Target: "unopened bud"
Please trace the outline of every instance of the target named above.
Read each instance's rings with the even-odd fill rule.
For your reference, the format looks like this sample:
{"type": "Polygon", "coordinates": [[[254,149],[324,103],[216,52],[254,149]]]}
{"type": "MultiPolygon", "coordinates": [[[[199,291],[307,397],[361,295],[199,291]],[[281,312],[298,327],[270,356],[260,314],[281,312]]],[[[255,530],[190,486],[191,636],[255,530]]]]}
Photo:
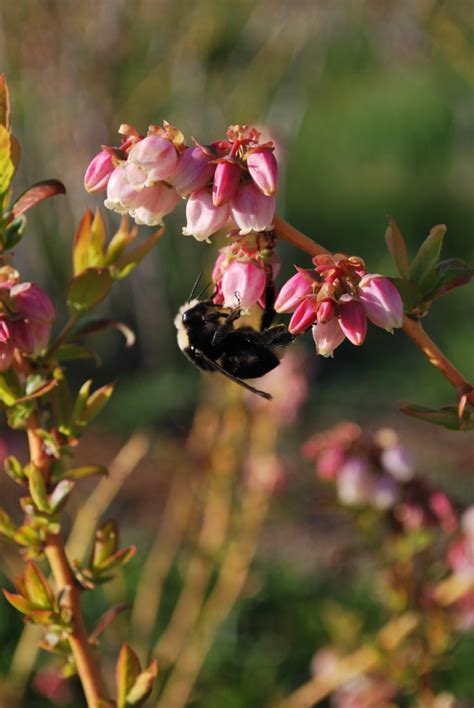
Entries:
{"type": "Polygon", "coordinates": [[[403,323],[403,302],[397,289],[389,279],[383,276],[368,274],[363,277],[359,284],[359,294],[360,300],[367,316],[374,324],[390,332],[395,328],[400,328],[403,323]]]}
{"type": "Polygon", "coordinates": [[[110,176],[115,169],[112,160],[110,153],[105,150],[101,150],[92,160],[87,168],[84,179],[84,185],[86,192],[93,193],[104,191],[107,187],[110,176]]]}
{"type": "Polygon", "coordinates": [[[205,148],[199,145],[188,148],[184,151],[179,159],[177,168],[173,178],[173,182],[176,189],[179,194],[184,197],[188,196],[193,192],[199,190],[207,185],[212,178],[215,168],[210,162],[210,157],[205,148]]]}
{"type": "Polygon", "coordinates": [[[313,289],[314,279],[312,276],[313,271],[299,269],[297,273],[290,278],[283,286],[280,291],[276,300],[274,308],[278,313],[286,313],[294,311],[299,304],[306,296],[311,294],[313,289]]]}
{"type": "Polygon", "coordinates": [[[278,165],[275,157],[271,149],[265,148],[266,149],[257,150],[248,154],[247,159],[247,164],[251,177],[259,189],[267,196],[271,196],[276,193],[278,185],[278,165]]]}
{"type": "Polygon", "coordinates": [[[228,201],[235,194],[240,182],[241,170],[238,164],[231,161],[225,160],[218,163],[215,170],[212,193],[214,206],[220,206],[228,201]]]}
{"type": "Polygon", "coordinates": [[[135,144],[129,152],[127,163],[127,176],[130,183],[134,189],[141,189],[163,180],[169,179],[173,176],[177,166],[177,156],[176,151],[171,141],[153,133],[135,144]]]}
{"type": "Polygon", "coordinates": [[[343,295],[339,301],[339,321],[340,327],[346,336],[352,344],[359,346],[364,342],[367,331],[367,317],[361,303],[354,299],[349,295],[343,295]]]}
{"type": "Polygon", "coordinates": [[[316,317],[316,305],[317,305],[315,296],[310,295],[304,298],[297,306],[293,314],[288,327],[291,334],[299,334],[305,331],[311,327],[315,321],[316,317]]]}

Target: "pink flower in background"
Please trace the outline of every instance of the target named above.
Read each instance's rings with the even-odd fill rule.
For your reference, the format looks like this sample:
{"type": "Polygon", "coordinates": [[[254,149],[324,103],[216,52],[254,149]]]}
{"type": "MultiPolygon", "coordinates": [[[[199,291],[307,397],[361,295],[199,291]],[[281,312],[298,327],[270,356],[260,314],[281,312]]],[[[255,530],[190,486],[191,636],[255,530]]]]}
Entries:
{"type": "Polygon", "coordinates": [[[133,145],[128,155],[126,170],[127,179],[134,189],[139,190],[152,185],[159,181],[171,179],[176,171],[178,160],[176,150],[170,140],[155,134],[151,134],[133,145]]]}
{"type": "Polygon", "coordinates": [[[337,491],[339,499],[343,504],[350,505],[358,505],[371,503],[374,487],[374,479],[369,470],[366,460],[362,458],[353,457],[346,460],[337,477],[337,491]]]}
{"type": "Polygon", "coordinates": [[[217,164],[214,175],[212,192],[213,204],[217,207],[227,202],[235,193],[239,185],[242,172],[239,164],[234,161],[228,160],[223,160],[217,164]]]}
{"type": "Polygon", "coordinates": [[[12,337],[11,327],[10,327],[8,322],[4,318],[0,318],[0,371],[4,371],[9,368],[13,357],[13,352],[15,346],[12,337]]]}
{"type": "Polygon", "coordinates": [[[186,148],[179,158],[177,168],[173,178],[173,183],[178,193],[184,197],[188,197],[191,193],[201,189],[207,185],[211,181],[216,167],[210,162],[211,158],[210,151],[203,146],[197,145],[193,147],[186,148]]]}
{"type": "Polygon", "coordinates": [[[222,275],[221,282],[222,293],[224,300],[224,305],[231,308],[238,307],[247,310],[259,301],[265,290],[267,279],[265,272],[254,260],[243,262],[234,259],[225,269],[222,275]]]}
{"type": "Polygon", "coordinates": [[[240,230],[240,234],[243,235],[253,231],[258,232],[272,229],[273,225],[273,219],[275,212],[275,197],[266,197],[252,181],[247,183],[241,183],[235,194],[230,201],[231,209],[231,216],[240,230]]]}
{"type": "Polygon", "coordinates": [[[32,283],[22,283],[12,287],[10,294],[12,305],[18,318],[10,321],[11,335],[16,347],[22,351],[36,356],[48,344],[53,319],[55,315],[54,308],[50,299],[40,287],[32,283]]]}
{"type": "Polygon", "coordinates": [[[248,152],[247,158],[247,165],[250,175],[257,186],[266,196],[272,196],[277,192],[278,184],[278,164],[271,148],[260,147],[248,152]]]}
{"type": "Polygon", "coordinates": [[[191,194],[187,202],[186,209],[187,224],[182,230],[182,234],[193,236],[199,241],[207,241],[209,237],[224,227],[229,220],[230,213],[229,204],[227,203],[219,207],[213,206],[212,196],[210,192],[206,187],[191,194]]]}
{"type": "Polygon", "coordinates": [[[90,193],[105,191],[110,177],[115,168],[113,163],[111,154],[105,150],[101,150],[92,160],[87,168],[84,179],[84,186],[86,191],[90,193]]]}
{"type": "Polygon", "coordinates": [[[388,472],[397,480],[401,482],[407,482],[413,478],[415,471],[414,459],[412,453],[405,447],[398,444],[382,449],[381,456],[381,462],[384,469],[388,472]]]}

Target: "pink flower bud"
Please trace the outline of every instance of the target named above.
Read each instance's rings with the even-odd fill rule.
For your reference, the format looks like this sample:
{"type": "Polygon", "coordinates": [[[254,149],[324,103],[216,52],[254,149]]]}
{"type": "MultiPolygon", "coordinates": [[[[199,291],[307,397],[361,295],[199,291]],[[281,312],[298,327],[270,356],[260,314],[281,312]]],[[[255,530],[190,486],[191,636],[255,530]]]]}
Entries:
{"type": "Polygon", "coordinates": [[[253,182],[239,184],[239,188],[231,200],[231,215],[240,230],[240,234],[244,235],[253,231],[258,232],[272,229],[275,210],[275,198],[264,195],[253,182]]]}
{"type": "Polygon", "coordinates": [[[389,279],[380,275],[369,274],[364,276],[359,284],[359,297],[367,316],[375,325],[392,332],[394,328],[400,328],[403,323],[403,302],[397,289],[389,279]]]}
{"type": "Polygon", "coordinates": [[[15,346],[23,352],[36,356],[45,348],[49,340],[51,326],[51,322],[47,322],[33,319],[24,319],[11,322],[12,330],[12,336],[15,346]]]}
{"type": "Polygon", "coordinates": [[[136,189],[141,189],[145,187],[150,186],[159,181],[169,179],[173,176],[177,166],[177,156],[176,151],[172,143],[165,138],[158,135],[152,134],[135,144],[129,152],[127,164],[127,176],[131,185],[136,189]]]}
{"type": "Polygon", "coordinates": [[[334,446],[322,451],[316,462],[316,470],[319,477],[324,480],[332,480],[336,479],[338,473],[344,463],[345,457],[344,447],[340,446],[334,446]]]}
{"type": "Polygon", "coordinates": [[[14,348],[14,343],[12,339],[11,332],[8,322],[4,319],[0,319],[0,371],[4,371],[9,368],[12,360],[14,348]]]}
{"type": "Polygon", "coordinates": [[[253,261],[241,262],[243,261],[233,260],[224,271],[221,281],[222,293],[224,297],[224,305],[231,308],[240,307],[244,310],[247,310],[257,302],[264,292],[266,285],[266,275],[263,269],[261,268],[253,261]]]}
{"type": "Polygon", "coordinates": [[[345,335],[340,327],[338,319],[334,317],[326,323],[318,323],[312,327],[313,338],[315,342],[317,354],[326,357],[332,357],[335,350],[345,339],[345,335]]]}
{"type": "Polygon", "coordinates": [[[333,300],[329,299],[325,299],[320,301],[317,312],[317,319],[318,323],[324,324],[331,320],[336,314],[336,308],[333,300]]]}
{"type": "Polygon", "coordinates": [[[353,457],[347,460],[339,473],[337,481],[337,492],[340,500],[343,504],[350,505],[357,505],[369,503],[371,501],[373,490],[373,478],[368,469],[365,459],[353,457]]]}
{"type": "Polygon", "coordinates": [[[474,505],[470,505],[463,513],[461,519],[461,524],[465,534],[472,539],[474,539],[474,505]]]}
{"type": "Polygon", "coordinates": [[[187,224],[182,231],[183,234],[193,236],[199,241],[207,240],[210,236],[224,227],[229,219],[230,208],[227,203],[219,207],[214,207],[212,200],[212,196],[206,187],[191,194],[187,202],[186,209],[187,224]]]}
{"type": "Polygon", "coordinates": [[[361,303],[354,299],[349,295],[343,295],[339,301],[339,311],[340,315],[339,320],[340,327],[346,336],[354,345],[359,346],[364,342],[367,331],[367,317],[361,303]]]}
{"type": "Polygon", "coordinates": [[[140,201],[140,194],[132,187],[127,178],[126,168],[124,162],[114,169],[107,184],[107,198],[104,202],[105,207],[114,211],[120,214],[125,214],[140,201]]]}
{"type": "Polygon", "coordinates": [[[175,189],[169,187],[161,182],[157,183],[138,192],[138,198],[134,200],[134,206],[129,212],[137,224],[144,224],[150,226],[158,225],[163,225],[163,217],[174,210],[179,201],[179,196],[175,189]]]}
{"type": "Polygon", "coordinates": [[[275,303],[275,310],[279,313],[286,313],[294,311],[299,304],[306,296],[311,294],[313,289],[314,280],[312,276],[312,271],[301,269],[285,283],[279,293],[275,303]]]}
{"type": "Polygon", "coordinates": [[[278,185],[278,165],[275,157],[273,153],[270,149],[264,149],[253,152],[250,152],[247,157],[247,164],[251,177],[260,190],[267,196],[271,196],[276,193],[278,185]]]}
{"type": "Polygon", "coordinates": [[[206,186],[212,178],[214,170],[214,166],[210,163],[210,158],[203,146],[197,146],[188,148],[184,151],[179,159],[177,169],[174,175],[173,182],[176,189],[181,196],[186,197],[192,193],[206,186]]]}
{"type": "Polygon", "coordinates": [[[214,206],[220,206],[229,200],[235,193],[240,183],[241,169],[237,163],[226,160],[218,163],[215,171],[213,183],[213,202],[214,206]]]}
{"type": "Polygon", "coordinates": [[[53,304],[48,296],[40,287],[33,283],[25,282],[13,286],[10,291],[10,295],[15,312],[23,317],[30,319],[34,319],[42,322],[51,323],[55,315],[53,304]]]}
{"type": "Polygon", "coordinates": [[[291,334],[299,334],[305,331],[311,327],[315,321],[316,317],[316,307],[317,305],[315,296],[310,295],[304,298],[297,306],[293,314],[288,327],[291,334]]]}
{"type": "Polygon", "coordinates": [[[94,193],[102,191],[106,189],[109,178],[115,168],[112,162],[112,156],[105,150],[101,150],[92,160],[87,168],[84,179],[84,186],[86,191],[90,193],[94,193]]]}

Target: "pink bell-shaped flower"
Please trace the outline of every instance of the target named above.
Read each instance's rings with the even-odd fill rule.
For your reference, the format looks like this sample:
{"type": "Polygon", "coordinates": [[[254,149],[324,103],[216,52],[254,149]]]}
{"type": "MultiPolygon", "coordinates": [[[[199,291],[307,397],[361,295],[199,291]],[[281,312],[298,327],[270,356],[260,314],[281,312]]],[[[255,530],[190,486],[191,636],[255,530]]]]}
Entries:
{"type": "Polygon", "coordinates": [[[199,241],[207,241],[210,236],[225,226],[229,219],[230,213],[229,204],[227,203],[219,207],[214,207],[211,193],[206,187],[191,194],[187,202],[186,209],[187,224],[182,231],[183,234],[193,236],[199,241]]]}
{"type": "Polygon", "coordinates": [[[233,260],[225,269],[222,276],[221,281],[222,294],[224,298],[224,306],[232,308],[239,307],[244,310],[247,310],[259,301],[265,290],[267,278],[264,270],[256,264],[254,260],[246,261],[233,260]]]}
{"type": "Polygon", "coordinates": [[[315,321],[317,304],[315,296],[310,295],[301,300],[301,301],[297,306],[291,318],[288,328],[289,332],[296,335],[305,331],[311,327],[315,321]]]}
{"type": "Polygon", "coordinates": [[[225,160],[217,164],[215,171],[213,183],[213,202],[214,206],[220,206],[229,200],[235,193],[240,183],[241,169],[237,163],[229,160],[225,160]]]}
{"type": "Polygon", "coordinates": [[[128,179],[133,188],[137,190],[150,186],[159,181],[166,180],[172,178],[176,170],[178,160],[176,151],[172,143],[165,138],[155,134],[152,134],[139,141],[131,148],[126,165],[128,179]]]}
{"type": "Polygon", "coordinates": [[[316,346],[316,353],[324,357],[332,357],[335,350],[345,339],[345,335],[340,326],[338,320],[335,316],[334,318],[325,323],[318,323],[313,326],[312,331],[313,338],[316,346]]]}
{"type": "Polygon", "coordinates": [[[313,271],[308,270],[298,269],[298,272],[294,275],[284,284],[279,293],[275,303],[275,310],[279,313],[286,313],[294,311],[304,297],[311,294],[313,289],[314,280],[312,276],[313,271]]]}
{"type": "Polygon", "coordinates": [[[174,210],[179,201],[179,196],[175,189],[169,187],[161,182],[159,182],[138,192],[139,197],[135,202],[135,206],[130,210],[130,214],[134,219],[137,224],[144,224],[150,226],[159,225],[163,225],[163,217],[174,210]]]}
{"type": "Polygon", "coordinates": [[[271,196],[276,193],[278,185],[278,166],[277,161],[271,149],[265,148],[266,149],[257,150],[248,154],[247,159],[247,165],[250,174],[257,187],[267,196],[271,196]]]}
{"type": "Polygon", "coordinates": [[[391,281],[386,277],[380,275],[368,274],[363,277],[359,284],[359,297],[367,316],[375,325],[393,333],[393,328],[400,328],[403,323],[403,303],[400,295],[398,291],[391,281]]]}
{"type": "Polygon", "coordinates": [[[137,204],[140,202],[140,194],[132,187],[127,178],[125,163],[121,163],[113,172],[110,177],[107,186],[107,197],[104,203],[105,207],[114,211],[120,214],[125,214],[137,204]]]}
{"type": "Polygon", "coordinates": [[[199,190],[207,185],[212,178],[215,168],[210,162],[210,157],[205,148],[199,145],[192,147],[188,147],[182,154],[179,159],[176,171],[173,178],[174,185],[178,193],[183,197],[187,197],[193,192],[199,190]]]}
{"type": "Polygon", "coordinates": [[[87,168],[84,179],[84,185],[86,192],[93,193],[104,191],[107,187],[110,176],[115,168],[113,164],[111,154],[105,150],[101,150],[92,160],[87,168]]]}
{"type": "Polygon", "coordinates": [[[354,345],[359,346],[364,342],[367,331],[367,317],[364,308],[361,303],[356,300],[349,295],[343,295],[339,301],[339,324],[341,329],[345,335],[354,345]]]}
{"type": "Polygon", "coordinates": [[[231,216],[240,230],[240,234],[244,235],[253,231],[258,232],[272,229],[275,210],[275,197],[265,196],[253,182],[247,182],[240,185],[230,202],[231,206],[231,216]]]}
{"type": "Polygon", "coordinates": [[[9,368],[13,357],[14,343],[12,337],[11,329],[8,322],[3,317],[0,321],[0,371],[4,371],[9,368]]]}

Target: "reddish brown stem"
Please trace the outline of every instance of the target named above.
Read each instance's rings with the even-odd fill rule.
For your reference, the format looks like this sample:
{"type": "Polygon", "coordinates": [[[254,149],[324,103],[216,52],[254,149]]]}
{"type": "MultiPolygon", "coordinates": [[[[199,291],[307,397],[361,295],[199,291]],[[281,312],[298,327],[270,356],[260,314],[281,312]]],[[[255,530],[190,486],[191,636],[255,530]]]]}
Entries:
{"type": "MultiPolygon", "coordinates": [[[[80,600],[80,593],[75,581],[69,562],[66,555],[63,540],[59,534],[49,534],[45,542],[44,551],[50,566],[56,586],[57,593],[61,595],[61,603],[63,608],[70,610],[71,616],[72,630],[68,637],[78,674],[80,678],[89,708],[102,708],[111,704],[106,697],[107,695],[101,675],[99,664],[93,654],[89,643],[83,618],[80,600]]],[[[31,461],[42,473],[45,479],[48,480],[49,466],[48,458],[45,453],[42,441],[38,434],[39,426],[37,416],[34,412],[28,423],[27,430],[31,461]]]]}
{"type": "MultiPolygon", "coordinates": [[[[465,394],[470,403],[474,404],[474,394],[473,387],[440,350],[425,331],[420,322],[405,315],[403,325],[403,331],[415,344],[422,352],[428,360],[455,388],[459,398],[465,394]]],[[[330,252],[327,249],[296,229],[280,217],[275,216],[274,222],[275,234],[277,238],[284,240],[313,257],[330,252]]]]}

